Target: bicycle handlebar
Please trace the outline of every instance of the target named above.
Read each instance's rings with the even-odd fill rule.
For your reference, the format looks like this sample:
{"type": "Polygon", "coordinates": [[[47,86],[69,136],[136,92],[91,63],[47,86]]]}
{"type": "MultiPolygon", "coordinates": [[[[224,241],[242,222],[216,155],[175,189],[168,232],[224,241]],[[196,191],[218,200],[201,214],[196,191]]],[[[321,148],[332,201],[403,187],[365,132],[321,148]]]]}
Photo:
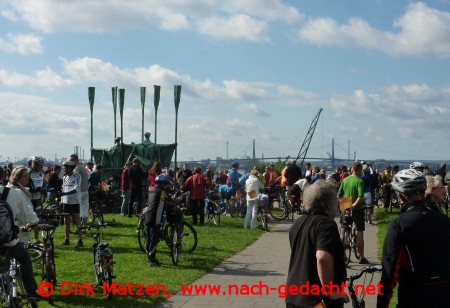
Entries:
{"type": "Polygon", "coordinates": [[[375,266],[371,266],[364,268],[361,272],[354,274],[353,273],[350,277],[346,278],[351,282],[359,278],[364,274],[367,273],[371,273],[378,272],[382,270],[382,266],[380,265],[373,265],[375,266]]]}
{"type": "Polygon", "coordinates": [[[72,214],[68,213],[41,213],[37,215],[40,218],[56,218],[69,216],[72,214]]]}

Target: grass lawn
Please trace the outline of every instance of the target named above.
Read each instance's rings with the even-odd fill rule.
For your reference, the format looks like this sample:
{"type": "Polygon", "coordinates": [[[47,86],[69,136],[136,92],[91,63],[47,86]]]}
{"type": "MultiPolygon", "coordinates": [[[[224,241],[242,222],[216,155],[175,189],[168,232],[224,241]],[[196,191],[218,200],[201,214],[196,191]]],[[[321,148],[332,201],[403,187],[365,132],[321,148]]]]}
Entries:
{"type": "MultiPolygon", "coordinates": [[[[382,250],[384,242],[390,221],[399,215],[400,211],[398,208],[394,208],[391,213],[385,213],[383,208],[379,208],[376,213],[377,227],[378,229],[377,234],[378,256],[381,261],[382,250]]],[[[396,307],[397,303],[397,288],[395,288],[389,307],[396,307]]]]}
{"type": "MultiPolygon", "coordinates": [[[[240,251],[253,242],[264,232],[260,229],[243,230],[243,219],[233,218],[222,216],[220,226],[215,226],[210,222],[204,226],[195,226],[198,236],[198,247],[192,254],[181,254],[178,266],[172,265],[168,247],[163,241],[158,244],[157,257],[163,264],[158,268],[148,266],[147,256],[140,250],[136,233],[137,219],[108,214],[105,218],[105,222],[111,222],[113,217],[118,224],[114,227],[102,229],[102,240],[109,243],[115,258],[114,273],[117,277],[114,281],[118,284],[126,284],[130,283],[149,285],[164,285],[172,295],[178,292],[180,284],[188,284],[205,275],[215,266],[225,259],[240,251]]],[[[59,226],[54,234],[55,242],[55,262],[57,266],[58,283],[66,282],[73,284],[95,283],[95,274],[91,247],[94,241],[93,237],[95,230],[88,231],[84,238],[84,248],[80,249],[73,248],[78,240],[71,234],[71,246],[65,247],[61,246],[64,239],[63,227],[59,226]]],[[[61,287],[56,285],[53,297],[53,306],[60,307],[125,307],[151,307],[165,300],[167,295],[121,296],[116,294],[111,302],[107,302],[100,287],[95,289],[97,295],[61,295],[61,287]]],[[[41,274],[40,269],[35,269],[35,277],[38,284],[41,280],[41,274]]],[[[47,301],[39,301],[39,307],[50,307],[47,301]]],[[[192,222],[191,217],[186,217],[187,221],[192,222]]],[[[68,285],[65,290],[69,290],[68,285]]]]}

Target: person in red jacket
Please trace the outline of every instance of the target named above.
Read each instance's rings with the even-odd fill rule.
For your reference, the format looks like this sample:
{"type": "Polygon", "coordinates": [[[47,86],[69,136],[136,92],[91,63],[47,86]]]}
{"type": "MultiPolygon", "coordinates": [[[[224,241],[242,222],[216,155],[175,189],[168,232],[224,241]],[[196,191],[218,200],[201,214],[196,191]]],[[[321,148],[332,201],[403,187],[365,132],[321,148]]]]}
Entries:
{"type": "Polygon", "coordinates": [[[197,223],[197,213],[200,217],[200,225],[204,225],[204,213],[206,193],[206,188],[209,184],[208,179],[203,176],[201,166],[194,167],[194,173],[184,182],[185,186],[190,192],[189,208],[192,214],[193,220],[193,224],[196,225],[197,223]]]}
{"type": "Polygon", "coordinates": [[[128,170],[133,166],[132,161],[127,161],[125,167],[122,172],[121,177],[121,184],[123,200],[122,201],[121,212],[121,216],[125,216],[128,212],[128,207],[130,196],[130,180],[128,170]]]}

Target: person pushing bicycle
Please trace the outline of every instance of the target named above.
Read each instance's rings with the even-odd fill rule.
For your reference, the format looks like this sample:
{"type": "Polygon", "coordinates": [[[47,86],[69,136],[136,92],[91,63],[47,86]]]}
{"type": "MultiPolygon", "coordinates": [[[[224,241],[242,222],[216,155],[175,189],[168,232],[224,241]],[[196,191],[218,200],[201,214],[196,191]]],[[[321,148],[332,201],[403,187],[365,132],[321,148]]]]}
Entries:
{"type": "Polygon", "coordinates": [[[155,186],[154,190],[149,191],[148,195],[148,199],[147,210],[145,213],[145,223],[147,227],[147,232],[146,249],[150,266],[160,266],[160,262],[156,258],[156,250],[157,246],[160,236],[160,231],[161,219],[165,203],[167,201],[171,200],[170,196],[167,193],[168,186],[169,182],[167,176],[163,175],[160,175],[155,178],[155,186]]]}

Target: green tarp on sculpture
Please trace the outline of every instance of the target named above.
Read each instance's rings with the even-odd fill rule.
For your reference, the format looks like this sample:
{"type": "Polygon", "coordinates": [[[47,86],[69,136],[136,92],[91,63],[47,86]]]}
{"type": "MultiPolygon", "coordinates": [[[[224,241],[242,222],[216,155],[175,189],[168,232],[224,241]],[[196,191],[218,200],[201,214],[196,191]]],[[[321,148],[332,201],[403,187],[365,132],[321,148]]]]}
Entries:
{"type": "Polygon", "coordinates": [[[112,147],[108,149],[91,149],[92,155],[94,158],[96,164],[101,164],[104,168],[104,176],[109,176],[120,177],[121,171],[128,160],[132,160],[134,158],[138,158],[143,169],[147,171],[150,169],[154,162],[158,160],[161,161],[163,167],[169,167],[171,162],[172,157],[176,147],[176,144],[158,144],[152,143],[149,139],[151,133],[145,133],[146,140],[139,144],[132,143],[130,144],[121,144],[120,137],[116,138],[116,144],[112,147]]]}

